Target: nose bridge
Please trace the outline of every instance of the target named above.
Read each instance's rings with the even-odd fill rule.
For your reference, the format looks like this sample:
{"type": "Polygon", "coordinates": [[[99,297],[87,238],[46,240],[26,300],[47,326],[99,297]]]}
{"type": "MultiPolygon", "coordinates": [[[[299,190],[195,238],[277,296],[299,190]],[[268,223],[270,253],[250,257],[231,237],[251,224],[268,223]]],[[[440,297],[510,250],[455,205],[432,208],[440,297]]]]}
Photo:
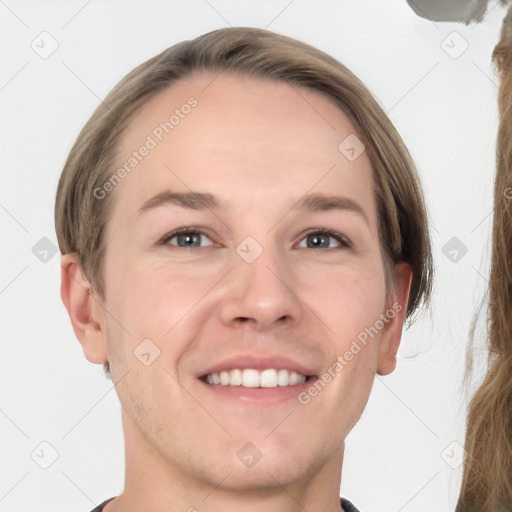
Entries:
{"type": "Polygon", "coordinates": [[[288,265],[284,249],[274,242],[271,235],[264,237],[264,242],[260,243],[255,237],[247,236],[236,248],[233,257],[233,270],[230,274],[229,290],[223,308],[223,321],[229,323],[250,319],[260,328],[267,327],[277,321],[286,318],[287,322],[292,323],[299,320],[302,308],[298,299],[293,290],[295,278],[292,267],[288,265]]]}

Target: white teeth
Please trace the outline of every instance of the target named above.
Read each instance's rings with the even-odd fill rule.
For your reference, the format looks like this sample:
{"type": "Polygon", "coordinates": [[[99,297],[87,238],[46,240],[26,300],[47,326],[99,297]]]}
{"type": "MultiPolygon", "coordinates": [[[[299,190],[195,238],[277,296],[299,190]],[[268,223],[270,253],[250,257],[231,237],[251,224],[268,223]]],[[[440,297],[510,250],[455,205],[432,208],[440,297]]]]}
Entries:
{"type": "Polygon", "coordinates": [[[242,386],[247,387],[259,387],[260,383],[260,379],[258,370],[253,369],[244,369],[242,373],[242,386]]]}
{"type": "Polygon", "coordinates": [[[276,370],[272,369],[269,369],[262,371],[260,375],[260,387],[277,387],[277,374],[276,370]]]}
{"type": "Polygon", "coordinates": [[[235,386],[253,387],[254,388],[259,387],[270,388],[280,386],[290,386],[304,383],[306,380],[306,376],[286,369],[266,369],[261,372],[255,369],[234,369],[230,371],[222,371],[219,373],[208,374],[205,381],[209,384],[215,384],[235,386]]]}
{"type": "Polygon", "coordinates": [[[287,386],[289,383],[289,373],[288,371],[284,369],[280,369],[277,374],[277,384],[280,386],[287,386]]]}
{"type": "Polygon", "coordinates": [[[233,386],[236,385],[241,385],[242,383],[242,374],[241,370],[235,369],[230,371],[230,380],[229,384],[233,386]]]}

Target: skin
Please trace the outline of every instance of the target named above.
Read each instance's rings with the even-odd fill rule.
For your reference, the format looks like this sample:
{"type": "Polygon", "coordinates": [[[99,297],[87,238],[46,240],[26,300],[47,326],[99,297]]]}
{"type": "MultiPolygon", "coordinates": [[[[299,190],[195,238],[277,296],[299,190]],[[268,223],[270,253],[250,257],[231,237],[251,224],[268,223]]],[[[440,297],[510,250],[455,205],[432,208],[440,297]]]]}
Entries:
{"type": "Polygon", "coordinates": [[[354,129],[336,105],[319,93],[268,80],[223,74],[217,77],[202,71],[166,89],[148,101],[131,121],[118,152],[118,165],[145,142],[147,135],[192,95],[199,101],[189,115],[114,189],[115,205],[107,226],[107,249],[104,265],[105,301],[90,292],[75,253],[62,256],[62,298],[87,360],[100,364],[108,360],[121,404],[126,454],[125,491],[105,507],[106,512],[136,510],[221,512],[243,511],[340,511],[339,494],[345,439],[365,408],[376,373],[384,375],[394,371],[411,281],[411,267],[404,262],[397,266],[396,290],[386,303],[383,261],[378,242],[377,213],[372,191],[372,170],[365,152],[351,163],[337,147],[354,129]],[[294,399],[278,406],[261,407],[232,400],[220,400],[197,379],[197,373],[235,353],[283,354],[313,368],[319,376],[347,349],[360,332],[369,327],[395,302],[403,308],[307,406],[294,399]],[[170,204],[137,215],[143,202],[168,188],[178,192],[209,192],[227,204],[223,210],[189,210],[170,204]],[[338,194],[358,202],[368,219],[349,209],[311,212],[292,208],[304,193],[338,194]],[[176,238],[159,245],[159,241],[174,229],[191,226],[203,228],[207,233],[198,247],[180,247],[176,238]],[[132,351],[147,337],[161,349],[160,357],[145,367],[132,351]],[[264,249],[261,255],[249,265],[234,249],[249,235],[264,249]],[[316,228],[337,230],[352,243],[348,248],[328,236],[319,241],[329,246],[311,246],[316,228]],[[236,453],[249,441],[263,454],[251,469],[240,463],[236,453]]]}

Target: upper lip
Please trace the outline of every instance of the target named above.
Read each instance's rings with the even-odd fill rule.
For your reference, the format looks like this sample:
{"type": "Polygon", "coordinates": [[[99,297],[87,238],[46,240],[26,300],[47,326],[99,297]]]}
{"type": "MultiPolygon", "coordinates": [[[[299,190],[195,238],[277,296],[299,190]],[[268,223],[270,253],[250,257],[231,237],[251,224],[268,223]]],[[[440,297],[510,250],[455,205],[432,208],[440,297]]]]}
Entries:
{"type": "Polygon", "coordinates": [[[209,374],[218,373],[222,371],[229,371],[233,369],[255,369],[261,371],[267,369],[287,369],[306,376],[314,376],[314,370],[288,357],[280,355],[258,356],[254,354],[242,354],[230,357],[209,367],[198,375],[199,378],[209,374]]]}

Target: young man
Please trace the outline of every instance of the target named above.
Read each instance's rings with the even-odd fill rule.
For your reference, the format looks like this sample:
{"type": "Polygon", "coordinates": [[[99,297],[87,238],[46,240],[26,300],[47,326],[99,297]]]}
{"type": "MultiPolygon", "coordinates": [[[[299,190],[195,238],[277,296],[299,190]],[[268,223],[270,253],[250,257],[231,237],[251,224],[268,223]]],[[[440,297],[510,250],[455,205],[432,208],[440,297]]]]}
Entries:
{"type": "Polygon", "coordinates": [[[57,190],[56,225],[62,256],[62,298],[88,361],[106,365],[121,402],[126,454],[125,488],[121,494],[96,508],[108,512],[149,511],[229,512],[235,510],[276,512],[357,510],[349,501],[339,497],[345,438],[363,413],[376,373],[384,375],[394,371],[403,323],[430,296],[432,271],[431,250],[422,192],[414,166],[396,130],[361,82],[339,62],[306,44],[262,30],[231,27],[174,46],[134,70],[117,85],[84,128],[70,154],[57,190]]]}

